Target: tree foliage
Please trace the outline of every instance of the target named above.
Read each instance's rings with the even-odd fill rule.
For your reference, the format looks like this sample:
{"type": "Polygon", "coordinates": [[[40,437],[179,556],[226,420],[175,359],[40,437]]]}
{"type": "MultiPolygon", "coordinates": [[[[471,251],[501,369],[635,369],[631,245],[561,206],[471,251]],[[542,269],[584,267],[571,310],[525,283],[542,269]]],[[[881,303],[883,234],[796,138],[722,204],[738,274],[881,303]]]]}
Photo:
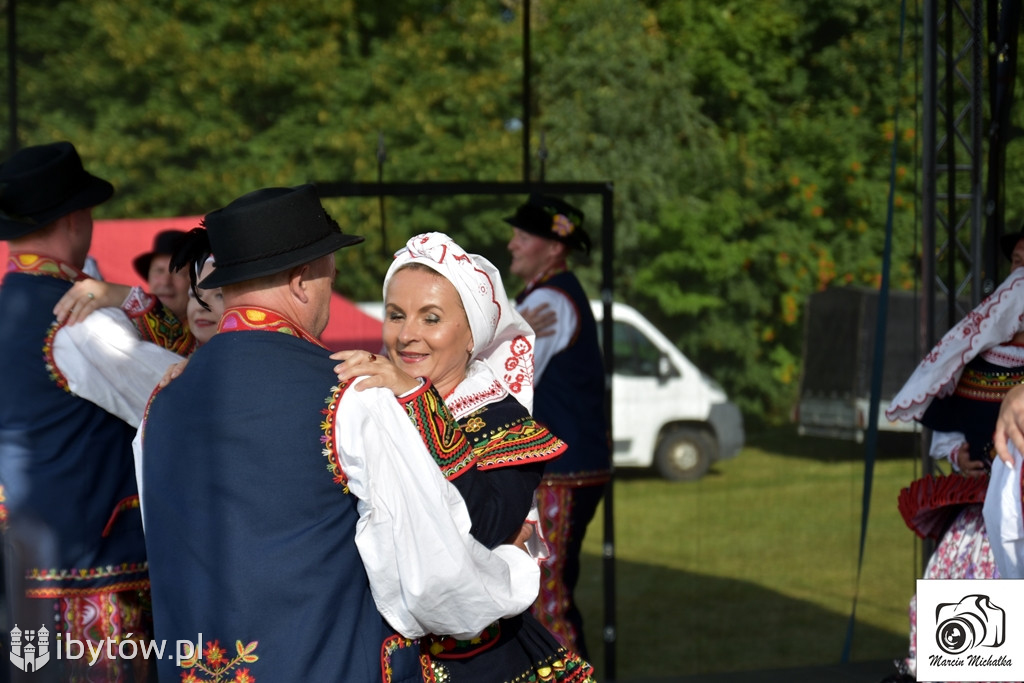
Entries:
{"type": "MultiPolygon", "coordinates": [[[[804,302],[811,293],[830,285],[879,284],[893,142],[897,141],[893,285],[911,288],[918,276],[915,41],[907,41],[903,78],[897,82],[899,5],[878,0],[778,0],[769,3],[642,0],[532,0],[530,149],[548,156],[531,160],[530,179],[612,182],[615,193],[615,254],[596,253],[579,271],[596,297],[601,259],[614,258],[615,295],[645,312],[705,370],[722,382],[752,420],[785,420],[799,383],[804,302]]],[[[523,1],[295,0],[54,0],[18,4],[18,127],[20,144],[73,139],[92,168],[116,182],[117,196],[97,211],[99,217],[203,214],[256,187],[320,181],[516,181],[527,175],[522,167],[523,1]]],[[[346,231],[368,236],[366,245],[339,253],[339,289],[355,299],[376,299],[387,257],[409,235],[426,230],[444,230],[504,267],[508,228],[501,221],[522,198],[461,196],[405,199],[329,199],[324,202],[346,231]]],[[[600,206],[594,197],[569,197],[583,207],[593,237],[600,228],[600,206]]],[[[1019,189],[1007,189],[1008,216],[1023,216],[1019,189]]],[[[1010,155],[1007,178],[1024,177],[1024,166],[1010,155]]]]}

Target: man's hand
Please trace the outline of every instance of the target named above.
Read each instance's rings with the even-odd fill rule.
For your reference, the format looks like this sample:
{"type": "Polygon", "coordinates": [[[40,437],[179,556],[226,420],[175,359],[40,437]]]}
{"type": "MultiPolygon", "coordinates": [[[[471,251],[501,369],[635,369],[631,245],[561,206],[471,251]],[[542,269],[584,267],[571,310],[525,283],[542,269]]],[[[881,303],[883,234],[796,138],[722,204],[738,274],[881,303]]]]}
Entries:
{"type": "Polygon", "coordinates": [[[94,279],[77,281],[61,298],[54,307],[53,312],[58,322],[70,325],[80,322],[97,309],[107,307],[119,307],[131,291],[130,286],[114,284],[94,279]]]}
{"type": "Polygon", "coordinates": [[[1024,385],[1018,385],[1010,390],[1004,397],[1000,409],[993,438],[997,454],[1011,469],[1013,466],[1013,459],[1009,451],[1008,443],[1012,442],[1020,452],[1024,454],[1024,385]]]}
{"type": "Polygon", "coordinates": [[[555,326],[557,322],[557,318],[555,312],[549,308],[548,303],[543,303],[532,309],[525,308],[518,311],[533,329],[537,338],[553,336],[555,332],[555,326]]]}

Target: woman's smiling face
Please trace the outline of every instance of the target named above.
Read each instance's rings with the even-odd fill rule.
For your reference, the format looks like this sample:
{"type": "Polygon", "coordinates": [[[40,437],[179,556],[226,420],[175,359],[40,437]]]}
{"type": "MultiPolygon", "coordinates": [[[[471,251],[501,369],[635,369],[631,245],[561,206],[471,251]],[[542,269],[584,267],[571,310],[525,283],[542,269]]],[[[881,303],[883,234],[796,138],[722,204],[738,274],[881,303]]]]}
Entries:
{"type": "Polygon", "coordinates": [[[431,269],[423,267],[406,267],[399,270],[391,277],[386,294],[383,330],[383,342],[393,363],[413,377],[428,377],[443,397],[451,392],[465,376],[468,362],[473,346],[472,332],[460,298],[454,286],[445,278],[431,269]]]}

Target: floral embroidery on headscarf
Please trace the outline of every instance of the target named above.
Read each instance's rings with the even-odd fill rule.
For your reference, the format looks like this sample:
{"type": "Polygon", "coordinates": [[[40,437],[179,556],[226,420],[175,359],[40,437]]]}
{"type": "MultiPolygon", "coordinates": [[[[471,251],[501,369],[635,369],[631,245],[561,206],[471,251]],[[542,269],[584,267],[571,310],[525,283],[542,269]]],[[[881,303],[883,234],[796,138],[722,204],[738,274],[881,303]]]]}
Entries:
{"type": "Polygon", "coordinates": [[[529,340],[523,336],[518,336],[509,343],[510,356],[505,359],[505,368],[507,372],[504,377],[505,382],[510,392],[518,395],[522,390],[524,383],[533,384],[532,346],[529,340]]]}

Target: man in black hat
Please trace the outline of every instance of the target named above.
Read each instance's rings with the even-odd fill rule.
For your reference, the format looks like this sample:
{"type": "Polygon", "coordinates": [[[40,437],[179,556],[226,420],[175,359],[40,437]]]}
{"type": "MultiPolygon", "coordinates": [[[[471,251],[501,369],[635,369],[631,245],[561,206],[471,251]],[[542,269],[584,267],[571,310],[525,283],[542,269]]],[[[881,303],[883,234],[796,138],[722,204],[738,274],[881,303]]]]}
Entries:
{"type": "Polygon", "coordinates": [[[455,493],[467,524],[457,530],[443,520],[442,491],[451,489],[429,453],[445,453],[457,458],[472,452],[435,390],[416,391],[403,408],[390,390],[378,387],[352,391],[336,382],[333,359],[318,339],[328,322],[336,250],[359,243],[363,238],[345,234],[323,209],[313,185],[290,188],[269,188],[250,193],[205,216],[204,227],[217,268],[198,284],[199,288],[221,287],[224,309],[218,333],[193,354],[180,376],[152,397],[141,431],[142,503],[147,535],[156,637],[168,643],[203,638],[195,647],[203,662],[160,660],[161,680],[176,680],[200,665],[224,680],[246,671],[258,681],[378,681],[383,670],[394,683],[422,680],[417,647],[394,632],[388,624],[424,624],[403,632],[413,638],[428,632],[476,635],[496,618],[526,609],[536,596],[537,566],[525,553],[491,552],[471,540],[465,505],[455,493]],[[349,494],[343,454],[363,450],[374,465],[364,469],[395,502],[363,520],[359,500],[349,494]],[[386,446],[402,436],[354,419],[388,409],[408,432],[397,468],[383,467],[386,446]],[[374,602],[410,569],[414,584],[404,600],[374,602]],[[502,585],[526,577],[533,583],[505,608],[496,605],[502,585]],[[425,475],[411,483],[388,475],[425,462],[425,475]],[[431,433],[419,435],[409,422],[418,415],[431,433]],[[481,566],[499,567],[501,571],[482,579],[481,566]],[[436,573],[432,565],[449,566],[454,557],[456,570],[436,573]],[[451,612],[453,621],[436,621],[436,612],[451,612]],[[351,441],[362,438],[382,439],[379,445],[351,441]],[[437,519],[449,533],[432,533],[437,519]]]}
{"type": "Polygon", "coordinates": [[[183,270],[173,271],[170,267],[171,258],[184,243],[187,232],[173,229],[159,232],[155,237],[152,250],[139,255],[133,261],[133,268],[147,283],[149,291],[153,295],[182,322],[187,321],[187,308],[190,284],[188,274],[183,270]]]}
{"type": "MultiPolygon", "coordinates": [[[[121,311],[108,308],[93,314],[88,322],[68,328],[54,321],[53,306],[77,282],[88,278],[83,271],[93,232],[92,208],[113,196],[112,184],[85,171],[75,147],[66,141],[21,149],[0,165],[0,239],[8,241],[10,254],[0,294],[0,473],[8,514],[7,532],[13,617],[24,628],[35,628],[41,621],[53,629],[56,611],[62,636],[104,646],[106,636],[145,638],[148,631],[148,577],[131,446],[148,395],[176,355],[140,341],[138,333],[121,311]],[[92,624],[82,615],[96,615],[92,624]]],[[[117,673],[122,665],[103,656],[99,665],[117,673]]]]}
{"type": "Polygon", "coordinates": [[[554,314],[555,322],[551,331],[537,334],[535,355],[535,390],[534,417],[569,445],[565,454],[547,464],[542,484],[537,491],[542,530],[552,548],[551,556],[543,562],[541,592],[533,612],[566,647],[587,657],[580,614],[573,597],[579,574],[579,558],[585,531],[597,508],[612,470],[609,432],[604,415],[604,374],[596,323],[583,287],[568,266],[570,252],[589,252],[590,240],[583,228],[583,212],[559,198],[533,194],[506,222],[513,226],[513,236],[507,246],[511,255],[510,270],[527,284],[516,299],[518,308],[530,322],[532,314],[543,308],[554,314]]]}

